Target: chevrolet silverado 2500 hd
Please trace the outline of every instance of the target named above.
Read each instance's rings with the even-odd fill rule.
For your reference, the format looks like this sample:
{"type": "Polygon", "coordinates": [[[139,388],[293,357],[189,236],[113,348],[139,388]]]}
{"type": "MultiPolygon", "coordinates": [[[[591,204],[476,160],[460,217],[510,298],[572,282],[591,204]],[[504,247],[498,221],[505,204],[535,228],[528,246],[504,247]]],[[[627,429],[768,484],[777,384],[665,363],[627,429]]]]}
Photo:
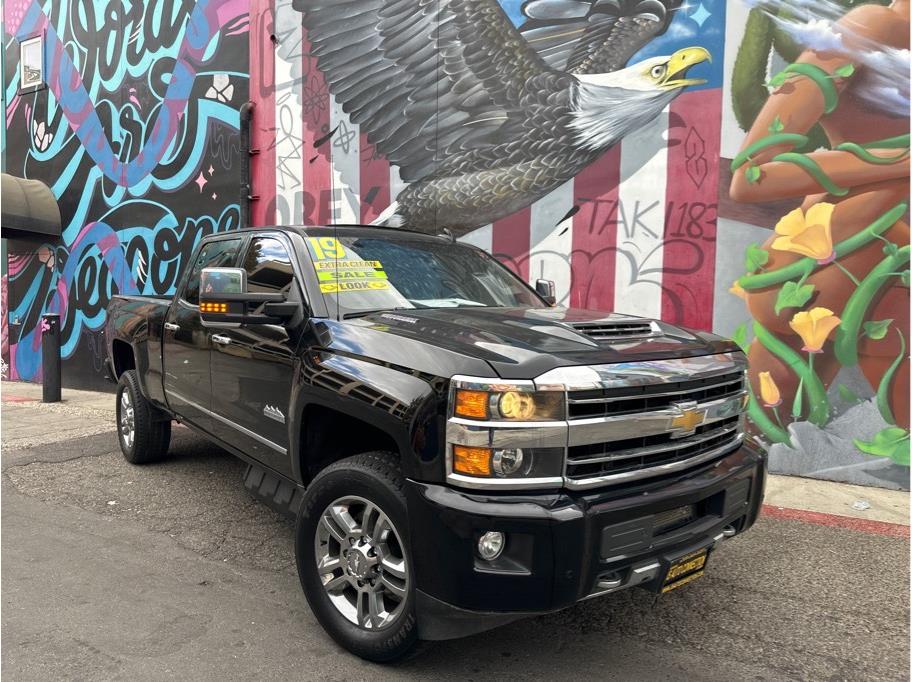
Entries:
{"type": "Polygon", "coordinates": [[[259,498],[296,516],[296,559],[302,588],[318,620],[333,638],[361,657],[381,661],[400,657],[419,639],[448,639],[634,586],[663,593],[700,578],[723,539],[747,530],[757,518],[765,481],[765,456],[744,437],[745,357],[735,344],[710,334],[642,318],[553,306],[553,284],[540,279],[534,291],[484,251],[443,238],[400,230],[353,227],[262,228],[214,234],[201,240],[171,300],[149,296],[115,296],[109,306],[106,332],[111,376],[118,381],[117,416],[121,448],[128,462],[140,464],[162,459],[168,448],[172,420],[183,423],[248,463],[247,485],[259,498]]]}

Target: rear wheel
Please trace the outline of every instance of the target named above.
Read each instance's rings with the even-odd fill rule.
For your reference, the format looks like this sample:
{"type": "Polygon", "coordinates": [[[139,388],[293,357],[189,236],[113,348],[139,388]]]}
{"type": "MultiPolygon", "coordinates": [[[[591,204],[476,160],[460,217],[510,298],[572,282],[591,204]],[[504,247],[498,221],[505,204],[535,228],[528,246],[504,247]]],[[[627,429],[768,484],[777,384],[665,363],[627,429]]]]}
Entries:
{"type": "Polygon", "coordinates": [[[402,490],[403,482],[396,458],[388,453],[365,453],[333,464],[318,475],[306,491],[297,522],[296,556],[300,580],[311,608],[323,627],[339,644],[362,658],[380,662],[395,660],[406,654],[418,640],[414,601],[414,578],[408,544],[406,505],[402,490]]]}
{"type": "Polygon", "coordinates": [[[135,370],[128,370],[121,375],[116,398],[116,415],[119,441],[124,458],[132,464],[145,464],[160,460],[167,454],[171,431],[171,421],[146,400],[140,391],[135,370]]]}

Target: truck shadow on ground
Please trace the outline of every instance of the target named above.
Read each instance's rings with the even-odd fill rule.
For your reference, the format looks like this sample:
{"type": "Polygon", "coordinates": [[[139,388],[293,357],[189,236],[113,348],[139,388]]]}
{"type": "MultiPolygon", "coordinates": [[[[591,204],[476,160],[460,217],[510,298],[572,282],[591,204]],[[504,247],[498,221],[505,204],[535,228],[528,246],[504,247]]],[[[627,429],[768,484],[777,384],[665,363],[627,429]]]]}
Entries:
{"type": "MultiPolygon", "coordinates": [[[[707,678],[729,677],[737,671],[774,671],[774,677],[894,677],[908,654],[908,601],[884,596],[906,593],[902,576],[908,576],[908,542],[791,522],[762,519],[749,534],[727,541],[710,559],[706,576],[692,585],[660,598],[637,589],[584,602],[558,613],[523,620],[469,638],[428,644],[407,660],[382,668],[365,663],[365,673],[410,677],[488,677],[501,673],[539,678],[559,660],[561,675],[628,673],[642,680],[642,670],[701,669],[707,678]],[[862,582],[846,566],[866,566],[872,557],[895,572],[868,572],[862,582]],[[885,657],[880,644],[873,646],[864,633],[878,633],[877,642],[890,642],[891,652],[885,657]]],[[[168,460],[143,467],[130,466],[120,457],[114,432],[85,438],[85,456],[59,461],[23,461],[6,467],[5,474],[23,494],[54,503],[71,505],[141,525],[152,532],[166,533],[179,545],[211,560],[257,570],[274,592],[297,588],[293,551],[293,523],[254,499],[243,487],[244,463],[182,428],[176,428],[168,460]]],[[[302,631],[318,628],[304,601],[285,596],[295,607],[302,631]]],[[[347,655],[323,634],[327,655],[347,655]]]]}

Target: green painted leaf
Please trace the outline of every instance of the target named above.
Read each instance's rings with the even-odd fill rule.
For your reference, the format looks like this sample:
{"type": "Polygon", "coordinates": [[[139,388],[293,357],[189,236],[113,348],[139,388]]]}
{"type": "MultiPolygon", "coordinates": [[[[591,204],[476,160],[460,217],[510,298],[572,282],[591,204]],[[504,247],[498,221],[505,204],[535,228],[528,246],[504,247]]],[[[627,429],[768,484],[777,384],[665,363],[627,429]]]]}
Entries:
{"type": "Polygon", "coordinates": [[[883,320],[865,322],[863,326],[865,335],[874,340],[879,340],[885,337],[893,320],[892,318],[883,320]]]}
{"type": "Polygon", "coordinates": [[[901,278],[901,280],[904,286],[909,287],[910,285],[910,270],[906,270],[902,273],[901,278]]]}
{"type": "Polygon", "coordinates": [[[751,244],[747,249],[745,253],[745,267],[749,273],[753,273],[768,262],[769,258],[769,253],[758,244],[751,244]]]}
{"type": "Polygon", "coordinates": [[[861,400],[858,396],[852,389],[847,386],[843,384],[839,384],[838,388],[838,392],[841,399],[845,402],[856,404],[861,400]]]}
{"type": "Polygon", "coordinates": [[[779,133],[783,131],[785,127],[781,120],[779,116],[777,115],[768,129],[770,133],[779,133]]]}
{"type": "Polygon", "coordinates": [[[834,75],[843,78],[847,78],[852,76],[855,72],[855,68],[853,64],[849,63],[842,66],[838,68],[834,71],[834,75]]]}
{"type": "Polygon", "coordinates": [[[877,433],[870,442],[857,439],[852,440],[859,450],[870,455],[888,457],[892,459],[899,464],[909,466],[910,446],[910,433],[904,429],[894,426],[890,426],[877,433]]]}
{"type": "Polygon", "coordinates": [[[747,352],[747,324],[743,323],[735,329],[732,336],[732,340],[745,352],[747,352]]]}
{"type": "Polygon", "coordinates": [[[745,176],[748,182],[754,184],[758,182],[761,176],[761,172],[758,166],[749,166],[745,172],[745,176]]]}
{"type": "Polygon", "coordinates": [[[887,242],[883,248],[883,253],[888,256],[895,256],[898,252],[899,247],[895,244],[891,242],[887,242]]]}
{"type": "Polygon", "coordinates": [[[796,391],[792,408],[792,416],[796,419],[800,419],[802,414],[804,380],[803,376],[800,380],[796,391]]]}
{"type": "Polygon", "coordinates": [[[816,287],[812,284],[802,284],[792,281],[788,281],[783,285],[778,294],[774,309],[777,316],[783,308],[802,307],[811,297],[814,293],[816,287]]]}
{"type": "Polygon", "coordinates": [[[788,73],[781,71],[769,79],[767,85],[773,88],[777,88],[784,84],[788,77],[788,73]]]}

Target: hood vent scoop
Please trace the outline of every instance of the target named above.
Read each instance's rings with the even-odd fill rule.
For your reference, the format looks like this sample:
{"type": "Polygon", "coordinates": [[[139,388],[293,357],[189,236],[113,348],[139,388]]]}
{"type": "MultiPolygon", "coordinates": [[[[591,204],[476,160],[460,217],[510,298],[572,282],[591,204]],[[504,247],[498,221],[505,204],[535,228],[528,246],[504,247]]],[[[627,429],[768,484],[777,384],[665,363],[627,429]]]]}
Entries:
{"type": "Polygon", "coordinates": [[[655,323],[648,320],[628,319],[613,321],[591,322],[571,324],[572,328],[576,331],[595,341],[625,341],[651,337],[660,335],[660,331],[655,323]]]}

